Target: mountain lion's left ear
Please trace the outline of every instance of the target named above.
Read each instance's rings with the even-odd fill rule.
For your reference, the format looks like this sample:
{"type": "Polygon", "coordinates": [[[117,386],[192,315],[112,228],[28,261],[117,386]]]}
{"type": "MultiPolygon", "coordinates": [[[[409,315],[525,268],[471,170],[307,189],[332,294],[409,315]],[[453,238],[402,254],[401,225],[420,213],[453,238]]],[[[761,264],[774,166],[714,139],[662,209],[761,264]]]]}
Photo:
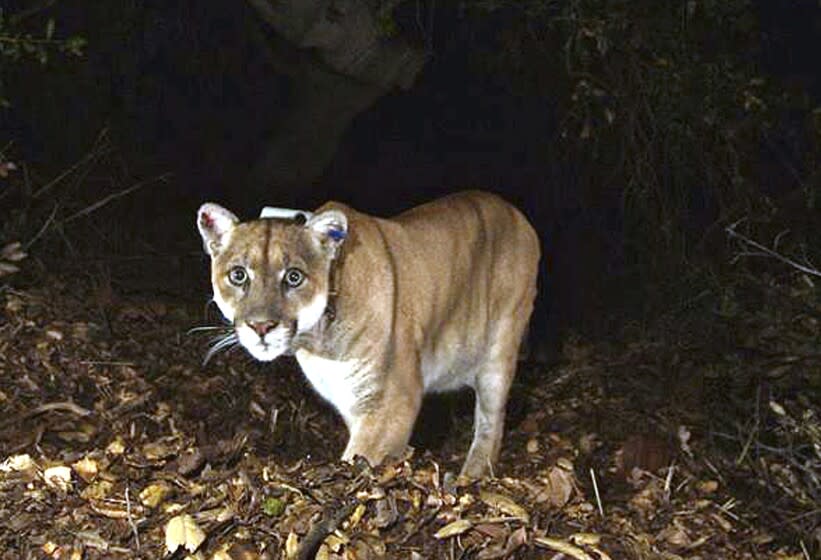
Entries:
{"type": "Polygon", "coordinates": [[[306,222],[305,227],[309,228],[319,239],[323,246],[330,247],[334,249],[338,248],[346,238],[348,233],[348,224],[345,214],[337,210],[329,210],[314,215],[306,222]]]}
{"type": "Polygon", "coordinates": [[[202,238],[206,252],[213,257],[219,251],[223,244],[224,237],[239,221],[236,215],[219,205],[212,203],[205,203],[199,208],[197,218],[197,225],[202,238]]]}

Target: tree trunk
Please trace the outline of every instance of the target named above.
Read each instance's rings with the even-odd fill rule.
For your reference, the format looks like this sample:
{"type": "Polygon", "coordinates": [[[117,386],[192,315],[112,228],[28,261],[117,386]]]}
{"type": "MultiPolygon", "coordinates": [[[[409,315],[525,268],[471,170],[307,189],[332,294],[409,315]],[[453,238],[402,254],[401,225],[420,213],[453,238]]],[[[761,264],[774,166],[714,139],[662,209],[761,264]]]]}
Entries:
{"type": "Polygon", "coordinates": [[[373,0],[247,0],[272,33],[259,33],[257,43],[266,50],[274,70],[290,76],[292,86],[284,119],[276,124],[251,175],[255,190],[262,188],[281,197],[295,188],[305,187],[318,177],[333,157],[341,137],[355,116],[365,110],[381,96],[395,88],[407,88],[412,84],[425,62],[425,52],[409,45],[401,38],[388,36],[379,26],[397,2],[387,2],[379,8],[373,0]]]}

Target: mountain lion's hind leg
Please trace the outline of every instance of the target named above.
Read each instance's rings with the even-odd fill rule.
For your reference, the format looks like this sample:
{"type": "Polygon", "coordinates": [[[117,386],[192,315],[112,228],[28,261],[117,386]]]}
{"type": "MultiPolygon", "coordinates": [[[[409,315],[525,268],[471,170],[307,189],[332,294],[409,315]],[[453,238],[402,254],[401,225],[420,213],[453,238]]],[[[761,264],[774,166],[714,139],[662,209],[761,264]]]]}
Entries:
{"type": "MultiPolygon", "coordinates": [[[[505,370],[511,365],[495,362],[495,367],[488,363],[488,370],[492,367],[495,371],[484,370],[477,380],[475,390],[474,436],[468,454],[462,469],[462,474],[472,478],[478,478],[491,473],[499,452],[504,426],[505,410],[511,377],[505,370]]],[[[515,367],[515,358],[512,365],[515,367]]]]}
{"type": "Polygon", "coordinates": [[[466,459],[461,474],[473,478],[478,478],[488,474],[493,474],[492,470],[500,451],[504,428],[505,411],[510,387],[516,370],[519,344],[527,322],[516,317],[526,317],[530,314],[514,314],[511,320],[501,321],[497,328],[495,341],[488,350],[489,357],[478,372],[474,388],[475,394],[474,437],[466,459]]]}

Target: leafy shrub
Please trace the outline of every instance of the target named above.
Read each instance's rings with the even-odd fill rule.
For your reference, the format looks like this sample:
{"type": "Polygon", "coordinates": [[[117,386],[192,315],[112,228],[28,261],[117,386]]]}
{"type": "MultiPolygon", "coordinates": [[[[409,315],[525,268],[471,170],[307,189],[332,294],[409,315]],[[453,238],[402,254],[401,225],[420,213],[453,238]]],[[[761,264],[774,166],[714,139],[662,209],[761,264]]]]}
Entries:
{"type": "Polygon", "coordinates": [[[36,8],[9,14],[0,6],[0,107],[7,107],[11,101],[5,97],[4,78],[5,71],[11,64],[30,63],[38,63],[45,66],[54,54],[60,54],[77,57],[82,56],[86,43],[83,37],[75,35],[64,38],[60,38],[55,35],[56,25],[54,18],[48,18],[43,26],[37,31],[30,30],[36,25],[31,21],[41,14],[42,8],[36,8]]]}
{"type": "Polygon", "coordinates": [[[659,281],[687,264],[708,237],[722,239],[722,225],[750,215],[764,220],[777,213],[784,199],[800,200],[794,211],[808,211],[817,204],[818,156],[819,111],[802,91],[792,93],[764,74],[759,64],[760,30],[754,4],[749,0],[694,0],[677,4],[651,1],[601,0],[488,0],[473,4],[481,17],[495,17],[504,22],[497,51],[486,60],[490,71],[506,75],[525,93],[556,100],[560,125],[555,157],[573,170],[574,186],[589,207],[620,205],[623,222],[623,248],[628,264],[659,281]],[[785,128],[799,138],[780,162],[771,152],[785,128]],[[766,184],[767,177],[776,177],[780,185],[766,184]],[[769,176],[761,170],[769,165],[769,176]]]}

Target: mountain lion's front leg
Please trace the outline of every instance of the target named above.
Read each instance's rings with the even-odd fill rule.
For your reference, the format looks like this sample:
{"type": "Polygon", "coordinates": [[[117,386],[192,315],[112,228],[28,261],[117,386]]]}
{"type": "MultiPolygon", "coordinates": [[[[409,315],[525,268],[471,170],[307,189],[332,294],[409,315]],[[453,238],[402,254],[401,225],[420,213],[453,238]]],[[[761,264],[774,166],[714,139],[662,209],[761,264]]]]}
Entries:
{"type": "Polygon", "coordinates": [[[344,461],[351,461],[357,456],[362,456],[372,465],[377,465],[387,458],[402,456],[409,441],[422,401],[422,387],[414,382],[410,388],[405,382],[398,386],[388,387],[374,407],[360,416],[353,418],[349,426],[350,438],[342,457],[344,461]]]}

